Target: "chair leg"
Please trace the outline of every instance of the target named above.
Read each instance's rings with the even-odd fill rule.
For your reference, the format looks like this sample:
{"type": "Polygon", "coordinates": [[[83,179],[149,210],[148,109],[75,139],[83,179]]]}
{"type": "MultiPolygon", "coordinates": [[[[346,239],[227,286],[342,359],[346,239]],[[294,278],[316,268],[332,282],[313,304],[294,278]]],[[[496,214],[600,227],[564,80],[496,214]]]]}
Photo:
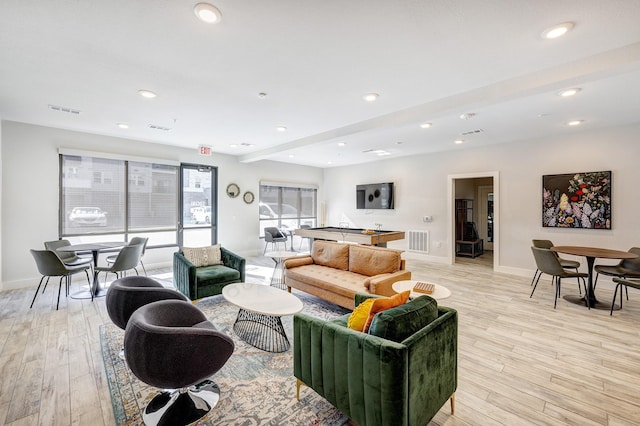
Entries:
{"type": "MultiPolygon", "coordinates": [[[[616,297],[617,295],[618,289],[620,288],[621,293],[622,291],[621,286],[622,285],[618,283],[615,288],[612,302],[610,310],[610,316],[612,316],[613,311],[616,297]]],[[[622,293],[621,294],[622,297],[622,293]]],[[[622,309],[622,306],[621,307],[622,309]]]]}
{"type": "Polygon", "coordinates": [[[536,272],[535,270],[534,275],[531,282],[530,286],[533,286],[534,285],[534,281],[536,281],[536,276],[537,278],[539,271],[541,275],[541,273],[538,268],[537,270],[536,268],[536,272]]]}
{"type": "Polygon", "coordinates": [[[145,276],[147,276],[147,272],[145,267],[141,259],[140,261],[140,265],[141,265],[145,276]]]}
{"type": "Polygon", "coordinates": [[[62,282],[63,278],[67,278],[65,277],[60,277],[59,286],[59,290],[57,300],[56,310],[60,309],[59,308],[59,303],[61,291],[62,282]]]}
{"type": "Polygon", "coordinates": [[[49,281],[50,277],[47,277],[47,279],[44,286],[42,290],[42,294],[44,294],[44,290],[45,291],[49,281]]]}
{"type": "Polygon", "coordinates": [[[595,287],[596,288],[599,275],[599,273],[596,273],[596,275],[595,279],[593,283],[593,288],[595,291],[595,287]]]}
{"type": "Polygon", "coordinates": [[[453,394],[450,399],[450,403],[451,413],[452,416],[455,415],[455,394],[453,394]]]}
{"type": "Polygon", "coordinates": [[[45,277],[46,276],[42,276],[42,277],[37,288],[31,303],[30,308],[31,309],[34,303],[39,290],[45,277]]]}
{"type": "Polygon", "coordinates": [[[561,290],[561,278],[559,277],[554,277],[556,281],[556,290],[554,302],[554,309],[556,309],[557,304],[557,300],[560,294],[561,290]]]}
{"type": "MultiPolygon", "coordinates": [[[[530,297],[531,299],[534,293],[536,288],[537,288],[538,282],[542,274],[542,272],[541,271],[537,278],[533,287],[532,291],[530,295],[530,297]]],[[[552,283],[553,285],[553,282],[552,283]]]]}

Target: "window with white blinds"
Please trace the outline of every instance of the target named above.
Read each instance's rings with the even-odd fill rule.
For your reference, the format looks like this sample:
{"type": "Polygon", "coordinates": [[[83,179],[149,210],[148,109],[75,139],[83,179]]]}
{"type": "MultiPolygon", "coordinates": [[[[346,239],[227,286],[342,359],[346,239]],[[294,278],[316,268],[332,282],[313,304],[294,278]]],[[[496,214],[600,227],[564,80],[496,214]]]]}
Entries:
{"type": "Polygon", "coordinates": [[[317,221],[317,189],[313,188],[305,188],[275,184],[260,184],[260,191],[259,212],[260,216],[260,236],[264,237],[264,227],[276,227],[282,230],[294,230],[300,228],[301,225],[307,225],[315,228],[317,221]]]}
{"type": "Polygon", "coordinates": [[[177,230],[178,178],[178,166],[78,155],[60,154],[60,236],[91,235],[168,230],[177,230]]]}

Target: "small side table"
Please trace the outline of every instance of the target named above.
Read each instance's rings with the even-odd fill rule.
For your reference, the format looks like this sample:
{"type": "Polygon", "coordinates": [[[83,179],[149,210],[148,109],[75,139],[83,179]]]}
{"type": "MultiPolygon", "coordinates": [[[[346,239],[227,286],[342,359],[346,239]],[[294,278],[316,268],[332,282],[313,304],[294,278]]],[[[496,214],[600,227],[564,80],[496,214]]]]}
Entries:
{"type": "MultiPolygon", "coordinates": [[[[396,282],[392,284],[392,289],[398,293],[400,293],[404,291],[411,290],[410,297],[413,298],[426,295],[426,294],[412,291],[416,283],[424,280],[402,280],[396,282]]],[[[439,300],[447,298],[451,295],[451,291],[443,285],[437,284],[434,283],[434,293],[427,295],[437,300],[439,300]]]]}
{"type": "Polygon", "coordinates": [[[268,252],[264,255],[272,258],[275,263],[274,269],[270,285],[277,288],[284,290],[287,288],[284,284],[284,273],[283,264],[284,260],[292,257],[296,257],[298,254],[297,252],[285,251],[275,251],[271,252],[268,252]]]}

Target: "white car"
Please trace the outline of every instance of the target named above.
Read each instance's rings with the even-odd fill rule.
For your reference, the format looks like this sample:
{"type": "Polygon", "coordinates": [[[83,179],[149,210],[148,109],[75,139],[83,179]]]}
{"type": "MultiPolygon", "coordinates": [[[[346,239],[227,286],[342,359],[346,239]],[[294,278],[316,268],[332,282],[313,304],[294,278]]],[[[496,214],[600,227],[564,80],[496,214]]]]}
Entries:
{"type": "Polygon", "coordinates": [[[74,207],[69,215],[69,221],[71,226],[107,226],[107,221],[106,212],[102,211],[101,208],[95,207],[74,207]]]}

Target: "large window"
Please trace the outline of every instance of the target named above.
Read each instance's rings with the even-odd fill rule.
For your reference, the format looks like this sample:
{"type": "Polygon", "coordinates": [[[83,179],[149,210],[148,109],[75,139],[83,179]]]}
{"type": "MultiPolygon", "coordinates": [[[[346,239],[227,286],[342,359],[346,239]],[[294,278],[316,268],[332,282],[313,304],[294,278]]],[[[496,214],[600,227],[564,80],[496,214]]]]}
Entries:
{"type": "Polygon", "coordinates": [[[317,190],[314,188],[304,188],[292,186],[269,184],[260,184],[260,200],[259,204],[260,224],[260,236],[264,237],[264,227],[275,227],[286,230],[294,230],[300,228],[301,225],[316,226],[317,220],[317,190]]]}
{"type": "Polygon", "coordinates": [[[132,234],[155,232],[160,239],[156,243],[163,244],[176,244],[178,189],[178,166],[76,155],[60,154],[60,179],[61,183],[60,204],[60,235],[65,237],[110,234],[124,234],[128,240],[132,234]]]}

